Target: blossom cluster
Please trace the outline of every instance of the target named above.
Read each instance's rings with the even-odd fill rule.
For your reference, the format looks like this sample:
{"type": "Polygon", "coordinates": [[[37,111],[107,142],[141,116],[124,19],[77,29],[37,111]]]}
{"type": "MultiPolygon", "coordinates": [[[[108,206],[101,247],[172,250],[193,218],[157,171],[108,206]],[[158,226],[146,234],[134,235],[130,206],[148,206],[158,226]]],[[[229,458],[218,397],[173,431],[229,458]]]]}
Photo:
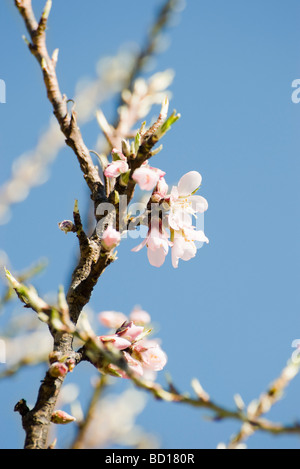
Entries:
{"type": "MultiPolygon", "coordinates": [[[[209,241],[205,235],[203,230],[197,230],[193,223],[193,217],[197,217],[197,213],[203,213],[207,210],[208,206],[206,199],[201,196],[195,194],[201,185],[202,177],[197,171],[193,171],[189,172],[182,177],[177,186],[172,187],[170,194],[168,194],[168,186],[163,176],[160,176],[158,181],[156,180],[157,170],[149,167],[147,168],[149,180],[151,178],[150,174],[152,171],[152,186],[148,185],[148,189],[153,188],[151,202],[159,204],[162,208],[163,212],[158,215],[151,216],[148,233],[146,237],[133,251],[137,252],[146,245],[150,264],[156,267],[160,267],[164,262],[170,247],[172,252],[172,264],[174,268],[178,267],[179,259],[187,261],[196,256],[197,249],[195,241],[208,243],[209,241]]],[[[144,185],[144,176],[140,175],[137,169],[133,175],[133,178],[142,189],[144,185]]]]}
{"type": "MultiPolygon", "coordinates": [[[[165,353],[161,348],[157,340],[150,340],[146,338],[151,331],[145,326],[150,323],[151,319],[149,314],[139,308],[135,308],[128,318],[122,313],[111,311],[104,311],[99,314],[99,320],[105,326],[116,331],[110,334],[100,336],[99,338],[103,345],[110,350],[113,348],[121,352],[130,370],[134,371],[137,375],[142,376],[147,372],[154,372],[162,370],[167,362],[167,357],[165,353]]],[[[105,370],[100,370],[107,373],[124,378],[128,377],[125,371],[110,363],[106,366],[105,370]]]]}
{"type": "MultiPolygon", "coordinates": [[[[170,191],[164,176],[165,172],[157,168],[150,166],[148,161],[146,161],[132,173],[132,180],[143,190],[152,192],[150,200],[151,212],[148,217],[144,217],[148,226],[148,232],[145,239],[132,250],[137,253],[146,245],[149,262],[153,266],[158,267],[162,266],[169,251],[171,249],[172,264],[174,268],[178,267],[179,259],[187,261],[194,257],[197,251],[196,242],[203,243],[209,242],[202,229],[197,230],[192,221],[197,218],[197,214],[203,214],[208,208],[208,204],[205,198],[196,194],[202,182],[202,177],[198,171],[190,171],[181,178],[177,186],[173,186],[170,191]]],[[[126,156],[120,150],[112,149],[112,162],[105,168],[104,175],[108,178],[116,178],[129,173],[129,167],[126,156]]],[[[109,248],[115,247],[120,241],[120,235],[110,226],[104,234],[103,246],[107,249],[106,237],[110,240],[109,248]]]]}

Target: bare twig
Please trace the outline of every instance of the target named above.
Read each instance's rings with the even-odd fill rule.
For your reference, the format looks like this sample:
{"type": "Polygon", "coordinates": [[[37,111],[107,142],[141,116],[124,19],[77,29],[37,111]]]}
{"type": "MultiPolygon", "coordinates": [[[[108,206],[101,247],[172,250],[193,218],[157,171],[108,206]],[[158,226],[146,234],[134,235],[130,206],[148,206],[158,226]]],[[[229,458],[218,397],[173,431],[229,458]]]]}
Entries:
{"type": "MultiPolygon", "coordinates": [[[[253,402],[248,406],[247,413],[249,420],[253,420],[254,422],[260,419],[262,415],[270,411],[271,407],[281,399],[284,391],[290,383],[300,371],[300,363],[295,363],[291,359],[283,370],[279,378],[275,380],[266,392],[262,394],[258,400],[253,402]]],[[[247,440],[258,428],[250,422],[245,422],[238,434],[233,437],[228,445],[228,449],[236,449],[239,445],[247,440]]],[[[278,434],[291,433],[300,434],[300,423],[298,422],[294,425],[289,426],[275,425],[268,431],[274,434],[278,434]]]]}

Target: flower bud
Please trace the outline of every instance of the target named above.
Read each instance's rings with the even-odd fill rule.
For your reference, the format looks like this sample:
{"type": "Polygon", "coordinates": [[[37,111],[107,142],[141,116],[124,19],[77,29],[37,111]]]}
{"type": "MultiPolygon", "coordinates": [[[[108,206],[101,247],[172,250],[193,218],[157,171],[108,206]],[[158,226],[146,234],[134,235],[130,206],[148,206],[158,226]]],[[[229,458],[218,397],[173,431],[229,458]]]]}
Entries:
{"type": "Polygon", "coordinates": [[[52,377],[56,378],[65,376],[68,372],[69,371],[67,366],[63,363],[57,362],[53,363],[52,363],[49,369],[49,372],[52,377]]]}
{"type": "Polygon", "coordinates": [[[72,372],[74,369],[76,365],[76,362],[74,358],[70,358],[66,361],[65,365],[66,365],[69,372],[72,372]]]}
{"type": "Polygon", "coordinates": [[[101,336],[99,337],[101,341],[104,345],[107,344],[112,344],[115,348],[119,350],[123,350],[131,346],[131,342],[130,341],[115,334],[113,335],[109,335],[101,336]]]}
{"type": "Polygon", "coordinates": [[[51,422],[57,424],[67,424],[76,421],[76,418],[61,410],[58,410],[53,412],[51,418],[51,422]]]}
{"type": "Polygon", "coordinates": [[[126,161],[122,160],[117,160],[108,165],[104,172],[104,175],[109,178],[116,178],[122,174],[127,172],[129,169],[129,167],[126,161]]]}
{"type": "Polygon", "coordinates": [[[72,221],[68,220],[64,220],[58,224],[60,230],[66,233],[67,234],[69,232],[75,232],[75,227],[72,221]]]}
{"type": "Polygon", "coordinates": [[[121,237],[120,233],[110,226],[107,227],[103,234],[102,241],[102,245],[106,250],[110,250],[114,248],[120,243],[121,237]]]}
{"type": "Polygon", "coordinates": [[[142,326],[138,326],[133,323],[133,321],[132,321],[124,323],[117,331],[116,334],[121,337],[125,338],[131,342],[135,341],[144,331],[144,327],[142,326]]]}

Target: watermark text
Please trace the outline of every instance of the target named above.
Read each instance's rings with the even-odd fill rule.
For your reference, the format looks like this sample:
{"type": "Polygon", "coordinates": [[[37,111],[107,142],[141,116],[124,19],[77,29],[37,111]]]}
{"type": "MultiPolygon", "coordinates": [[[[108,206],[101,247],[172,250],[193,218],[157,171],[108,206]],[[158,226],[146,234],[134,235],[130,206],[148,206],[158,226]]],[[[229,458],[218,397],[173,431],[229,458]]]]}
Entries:
{"type": "Polygon", "coordinates": [[[0,103],[4,104],[5,102],[6,104],[6,84],[4,80],[2,79],[0,79],[0,103]]]}

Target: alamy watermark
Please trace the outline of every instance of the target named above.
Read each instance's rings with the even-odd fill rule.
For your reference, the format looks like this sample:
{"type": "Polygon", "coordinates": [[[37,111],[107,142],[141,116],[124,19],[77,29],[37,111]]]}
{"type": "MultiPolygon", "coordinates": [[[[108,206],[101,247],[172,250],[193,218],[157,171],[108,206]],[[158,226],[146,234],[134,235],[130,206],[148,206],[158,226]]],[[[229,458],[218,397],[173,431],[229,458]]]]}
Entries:
{"type": "Polygon", "coordinates": [[[300,339],[295,339],[292,343],[291,347],[297,349],[293,352],[292,357],[292,362],[297,365],[299,365],[300,363],[300,339]]]}
{"type": "Polygon", "coordinates": [[[6,104],[6,84],[4,80],[2,79],[0,79],[0,103],[4,104],[5,102],[6,104]]]}
{"type": "MultiPolygon", "coordinates": [[[[146,238],[150,226],[160,220],[161,230],[169,228],[169,217],[170,207],[166,202],[158,203],[153,203],[145,209],[145,204],[138,202],[127,205],[127,195],[119,195],[118,211],[112,203],[100,203],[97,208],[96,213],[98,220],[96,230],[98,236],[101,240],[105,228],[110,225],[122,233],[122,238],[146,238]]],[[[195,222],[194,229],[204,231],[204,213],[201,213],[201,205],[198,212],[196,205],[194,220],[195,222]]],[[[191,214],[181,209],[177,214],[177,223],[180,225],[190,225],[191,214]]],[[[198,250],[203,246],[204,242],[194,241],[198,250]]]]}
{"type": "Polygon", "coordinates": [[[292,88],[296,88],[295,89],[292,94],[291,98],[293,103],[296,104],[300,103],[300,79],[294,79],[292,83],[292,88]]]}
{"type": "Polygon", "coordinates": [[[6,346],[5,341],[0,339],[0,365],[2,362],[2,364],[6,363],[6,346]]]}

